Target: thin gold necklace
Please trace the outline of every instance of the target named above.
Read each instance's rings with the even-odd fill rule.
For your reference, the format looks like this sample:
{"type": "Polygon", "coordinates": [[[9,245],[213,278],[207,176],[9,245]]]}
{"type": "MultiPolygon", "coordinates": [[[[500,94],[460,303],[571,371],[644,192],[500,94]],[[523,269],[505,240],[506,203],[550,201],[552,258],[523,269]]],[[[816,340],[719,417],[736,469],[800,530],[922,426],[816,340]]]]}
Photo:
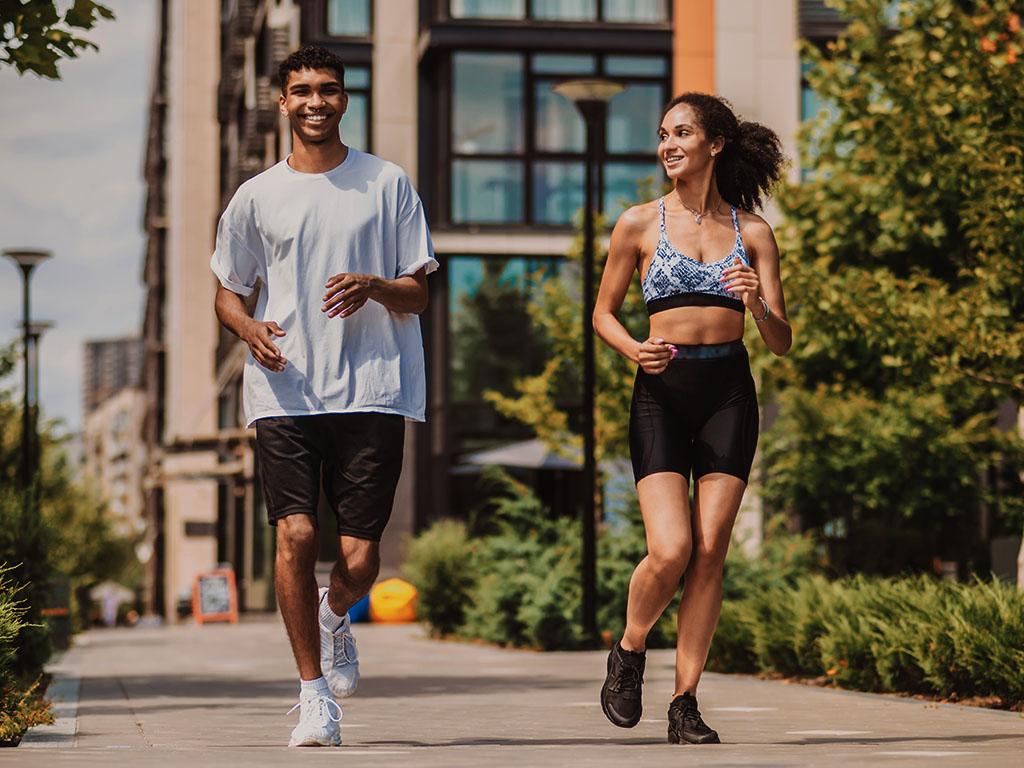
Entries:
{"type": "Polygon", "coordinates": [[[697,226],[701,225],[703,218],[709,214],[718,212],[722,202],[721,197],[717,204],[712,208],[702,211],[697,211],[689,206],[681,200],[680,201],[684,208],[690,212],[694,216],[697,226]]]}

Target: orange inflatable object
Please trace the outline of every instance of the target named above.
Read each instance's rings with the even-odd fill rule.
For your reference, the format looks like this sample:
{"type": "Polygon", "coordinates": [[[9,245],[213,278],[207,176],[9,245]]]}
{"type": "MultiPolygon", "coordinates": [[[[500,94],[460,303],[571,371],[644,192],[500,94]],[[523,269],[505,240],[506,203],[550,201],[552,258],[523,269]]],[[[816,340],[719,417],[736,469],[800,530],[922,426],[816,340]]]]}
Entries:
{"type": "Polygon", "coordinates": [[[397,623],[414,622],[416,618],[416,602],[418,594],[416,588],[406,581],[396,578],[392,578],[384,581],[373,587],[370,593],[370,617],[372,622],[383,623],[397,623]]]}

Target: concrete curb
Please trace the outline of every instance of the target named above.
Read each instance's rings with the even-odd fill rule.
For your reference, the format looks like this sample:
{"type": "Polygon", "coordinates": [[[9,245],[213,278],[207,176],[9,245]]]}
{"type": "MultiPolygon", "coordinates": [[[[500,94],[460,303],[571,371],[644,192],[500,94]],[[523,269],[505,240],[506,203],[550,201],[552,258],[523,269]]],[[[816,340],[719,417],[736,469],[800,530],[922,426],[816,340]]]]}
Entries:
{"type": "Polygon", "coordinates": [[[67,659],[70,654],[66,654],[59,661],[46,669],[53,676],[45,697],[50,700],[56,721],[50,725],[40,725],[29,729],[24,735],[18,748],[32,749],[58,747],[66,748],[75,746],[78,729],[78,713],[81,683],[80,671],[67,659]]]}

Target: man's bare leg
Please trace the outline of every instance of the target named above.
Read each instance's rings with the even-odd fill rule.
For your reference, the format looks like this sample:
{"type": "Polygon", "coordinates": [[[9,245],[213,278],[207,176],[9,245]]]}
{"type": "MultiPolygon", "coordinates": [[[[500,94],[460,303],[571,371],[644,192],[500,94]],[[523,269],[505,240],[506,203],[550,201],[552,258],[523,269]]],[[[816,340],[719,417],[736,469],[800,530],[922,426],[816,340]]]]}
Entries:
{"type": "Polygon", "coordinates": [[[369,593],[378,574],[380,564],[379,543],[349,536],[340,536],[339,541],[339,558],[331,572],[328,603],[332,611],[341,618],[359,600],[369,593]]]}
{"type": "Polygon", "coordinates": [[[278,520],[276,540],[275,581],[276,595],[301,678],[307,682],[321,677],[319,658],[319,633],[317,623],[317,586],[314,572],[317,553],[317,532],[311,515],[292,514],[278,520]]]}

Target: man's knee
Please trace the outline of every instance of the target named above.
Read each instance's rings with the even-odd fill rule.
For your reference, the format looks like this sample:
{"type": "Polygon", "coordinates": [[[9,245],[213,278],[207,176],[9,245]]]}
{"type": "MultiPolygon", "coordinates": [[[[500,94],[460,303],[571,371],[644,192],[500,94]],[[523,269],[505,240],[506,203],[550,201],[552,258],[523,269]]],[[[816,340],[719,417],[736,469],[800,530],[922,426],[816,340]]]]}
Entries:
{"type": "Polygon", "coordinates": [[[315,556],[317,532],[311,517],[304,514],[292,514],[277,521],[277,556],[289,562],[305,560],[311,555],[315,556]]]}

